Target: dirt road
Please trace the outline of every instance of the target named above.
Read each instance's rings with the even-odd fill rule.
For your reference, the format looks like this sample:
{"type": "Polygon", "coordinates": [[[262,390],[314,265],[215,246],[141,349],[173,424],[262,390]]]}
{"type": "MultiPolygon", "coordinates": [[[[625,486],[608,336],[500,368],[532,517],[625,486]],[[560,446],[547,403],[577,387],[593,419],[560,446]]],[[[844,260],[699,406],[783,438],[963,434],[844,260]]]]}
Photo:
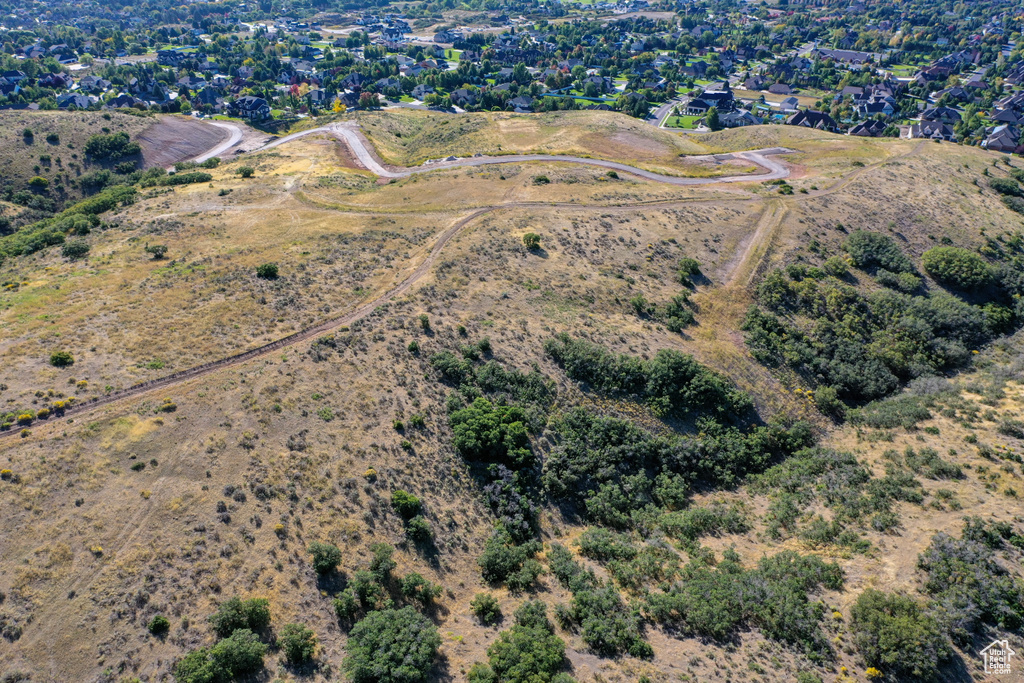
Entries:
{"type": "Polygon", "coordinates": [[[445,169],[470,166],[474,167],[496,164],[534,162],[568,163],[595,166],[623,172],[656,182],[680,186],[777,180],[789,177],[788,167],[769,156],[791,153],[786,147],[745,151],[721,156],[745,160],[766,169],[766,173],[706,178],[682,177],[663,175],[618,162],[564,155],[531,154],[527,155],[477,156],[425,164],[418,167],[389,169],[382,164],[371,151],[355,125],[344,123],[335,123],[286,136],[266,145],[261,149],[270,149],[302,137],[318,133],[325,133],[333,135],[344,141],[359,161],[366,169],[383,178],[398,178],[445,169]]]}
{"type": "MultiPolygon", "coordinates": [[[[381,305],[403,294],[428,273],[450,240],[479,216],[500,210],[552,205],[527,202],[513,202],[480,208],[460,219],[440,235],[421,264],[399,283],[379,296],[348,313],[257,348],[178,372],[80,403],[66,410],[61,417],[70,417],[159,389],[164,389],[266,355],[295,344],[311,340],[338,327],[351,324],[367,316],[381,305]]],[[[380,163],[353,126],[335,123],[325,127],[304,131],[275,140],[259,149],[269,149],[308,135],[326,132],[337,136],[344,141],[367,169],[382,177],[398,178],[445,168],[534,161],[551,161],[592,165],[618,170],[651,180],[676,185],[695,185],[759,181],[788,177],[789,171],[785,166],[769,156],[791,152],[783,147],[735,153],[734,157],[744,159],[768,169],[768,173],[718,178],[683,178],[666,176],[616,162],[557,155],[519,155],[499,157],[475,157],[421,166],[416,168],[390,170],[380,163]]],[[[200,155],[214,156],[218,149],[229,149],[230,137],[200,155]]],[[[757,234],[744,250],[745,257],[756,244],[757,234]]],[[[0,432],[0,439],[13,437],[19,431],[0,432]]],[[[627,208],[619,204],[616,209],[627,208]]]]}

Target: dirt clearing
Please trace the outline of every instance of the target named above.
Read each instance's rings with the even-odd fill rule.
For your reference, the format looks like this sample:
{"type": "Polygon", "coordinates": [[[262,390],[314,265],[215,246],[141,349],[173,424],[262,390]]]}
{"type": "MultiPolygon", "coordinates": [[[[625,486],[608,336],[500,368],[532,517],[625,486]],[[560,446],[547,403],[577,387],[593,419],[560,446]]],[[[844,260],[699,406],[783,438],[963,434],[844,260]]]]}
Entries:
{"type": "Polygon", "coordinates": [[[165,116],[144,130],[137,139],[142,147],[143,167],[148,168],[158,166],[166,167],[199,155],[228,138],[229,134],[227,130],[185,117],[165,116]]]}

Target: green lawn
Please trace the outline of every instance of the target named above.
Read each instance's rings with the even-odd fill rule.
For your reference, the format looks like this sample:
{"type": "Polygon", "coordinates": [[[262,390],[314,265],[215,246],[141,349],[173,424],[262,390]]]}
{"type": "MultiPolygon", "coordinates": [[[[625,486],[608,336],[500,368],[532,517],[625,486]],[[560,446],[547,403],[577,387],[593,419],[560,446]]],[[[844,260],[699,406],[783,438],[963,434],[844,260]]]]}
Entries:
{"type": "Polygon", "coordinates": [[[665,127],[673,128],[692,129],[696,127],[696,121],[704,117],[683,115],[684,116],[670,116],[665,119],[665,127]]]}

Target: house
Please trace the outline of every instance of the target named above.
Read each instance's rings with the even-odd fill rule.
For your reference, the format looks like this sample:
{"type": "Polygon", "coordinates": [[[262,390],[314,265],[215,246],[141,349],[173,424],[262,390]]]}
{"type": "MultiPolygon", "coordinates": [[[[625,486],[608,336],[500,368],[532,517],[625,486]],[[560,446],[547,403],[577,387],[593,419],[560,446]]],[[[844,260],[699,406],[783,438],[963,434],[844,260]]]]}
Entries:
{"type": "Polygon", "coordinates": [[[720,115],[719,121],[722,126],[726,128],[732,128],[763,124],[763,120],[755,116],[751,112],[744,110],[735,110],[737,111],[727,112],[720,115]]]}
{"type": "Polygon", "coordinates": [[[185,59],[186,55],[175,50],[164,49],[157,52],[157,63],[162,66],[167,66],[178,67],[185,59]]]}
{"type": "Polygon", "coordinates": [[[223,104],[223,100],[219,93],[213,88],[209,87],[205,87],[197,93],[193,103],[198,103],[215,107],[220,104],[223,104]]]}
{"type": "Polygon", "coordinates": [[[1015,152],[1019,148],[1020,136],[1020,128],[1015,125],[1004,124],[994,128],[990,134],[981,142],[981,146],[986,149],[993,151],[1011,153],[1015,152]]]}
{"type": "Polygon", "coordinates": [[[67,109],[73,107],[77,109],[86,109],[90,106],[91,102],[88,96],[78,93],[66,93],[57,97],[57,107],[60,109],[67,109]]]}
{"type": "Polygon", "coordinates": [[[1020,122],[1021,118],[1017,113],[1010,109],[996,110],[991,117],[991,121],[1001,124],[1016,124],[1020,122]]]}
{"type": "Polygon", "coordinates": [[[444,30],[433,35],[433,42],[438,43],[453,43],[463,38],[460,32],[449,30],[444,30]]]}
{"type": "Polygon", "coordinates": [[[94,75],[90,75],[82,78],[79,82],[79,87],[83,90],[90,92],[101,92],[105,91],[111,87],[111,82],[94,75]]]}
{"type": "Polygon", "coordinates": [[[262,121],[270,118],[271,114],[270,107],[266,100],[260,97],[252,96],[247,96],[237,99],[229,105],[231,111],[236,115],[251,121],[262,121]]]}
{"type": "Polygon", "coordinates": [[[768,92],[772,94],[785,95],[792,95],[792,90],[790,86],[784,83],[776,83],[768,87],[768,92]]]}
{"type": "Polygon", "coordinates": [[[849,50],[819,48],[812,51],[811,55],[817,59],[830,60],[848,65],[858,66],[870,62],[877,62],[878,54],[867,52],[861,52],[849,50]]]}
{"type": "Polygon", "coordinates": [[[947,107],[934,107],[925,110],[921,116],[922,121],[935,121],[944,123],[953,124],[961,120],[961,116],[959,112],[954,109],[947,107]]]}
{"type": "Polygon", "coordinates": [[[783,99],[779,106],[780,109],[784,112],[794,112],[798,111],[799,107],[799,100],[795,97],[788,97],[783,99]]]}
{"type": "Polygon", "coordinates": [[[18,84],[25,80],[27,76],[23,71],[17,70],[8,70],[0,74],[0,78],[12,84],[18,84]]]}
{"type": "Polygon", "coordinates": [[[428,94],[433,94],[435,91],[433,87],[425,84],[419,84],[412,89],[411,96],[419,100],[423,100],[428,94]]]}
{"type": "Polygon", "coordinates": [[[869,137],[878,137],[882,135],[887,126],[885,122],[878,120],[873,119],[856,124],[850,128],[848,134],[852,136],[869,137]]]}
{"type": "Polygon", "coordinates": [[[518,96],[508,101],[508,105],[512,106],[514,111],[517,113],[529,113],[533,111],[532,108],[534,100],[529,96],[518,96]]]}
{"type": "Polygon", "coordinates": [[[761,90],[765,87],[766,81],[761,75],[756,75],[746,79],[742,84],[744,89],[753,91],[757,91],[761,90]]]}
{"type": "Polygon", "coordinates": [[[939,122],[923,121],[919,124],[911,125],[907,135],[908,139],[923,138],[937,140],[953,141],[955,135],[952,126],[939,122]]]}
{"type": "Polygon", "coordinates": [[[831,116],[823,112],[811,110],[803,110],[795,113],[786,119],[786,125],[808,127],[820,130],[831,131],[837,130],[838,126],[831,116]]]}
{"type": "Polygon", "coordinates": [[[876,99],[872,98],[872,100],[858,104],[856,108],[857,113],[862,117],[872,117],[880,114],[886,117],[892,116],[895,112],[895,108],[892,102],[885,99],[876,99]]]}
{"type": "Polygon", "coordinates": [[[110,109],[133,108],[145,109],[147,105],[145,101],[134,97],[128,94],[120,94],[107,102],[104,106],[105,109],[110,109]]]}
{"type": "Polygon", "coordinates": [[[362,73],[356,72],[352,72],[341,80],[341,87],[355,91],[359,91],[370,79],[362,73]]]}
{"type": "Polygon", "coordinates": [[[310,90],[307,96],[311,104],[322,107],[332,104],[335,98],[334,95],[325,90],[317,88],[317,89],[310,90]]]}
{"type": "Polygon", "coordinates": [[[73,79],[69,75],[61,73],[51,73],[39,78],[37,81],[38,86],[59,90],[69,89],[73,84],[73,79]]]}
{"type": "Polygon", "coordinates": [[[449,99],[453,105],[463,108],[477,104],[478,99],[478,94],[474,91],[469,90],[465,88],[461,88],[450,92],[449,99]]]}

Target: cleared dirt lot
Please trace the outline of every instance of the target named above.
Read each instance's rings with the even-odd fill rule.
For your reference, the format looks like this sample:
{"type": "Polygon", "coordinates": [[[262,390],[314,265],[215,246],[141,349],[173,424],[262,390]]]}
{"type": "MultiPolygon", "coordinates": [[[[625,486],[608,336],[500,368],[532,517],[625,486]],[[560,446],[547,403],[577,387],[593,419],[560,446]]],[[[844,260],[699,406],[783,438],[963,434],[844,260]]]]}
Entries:
{"type": "Polygon", "coordinates": [[[143,150],[142,154],[144,167],[169,166],[201,154],[229,137],[229,131],[194,119],[175,116],[165,116],[141,132],[137,139],[143,150]]]}

